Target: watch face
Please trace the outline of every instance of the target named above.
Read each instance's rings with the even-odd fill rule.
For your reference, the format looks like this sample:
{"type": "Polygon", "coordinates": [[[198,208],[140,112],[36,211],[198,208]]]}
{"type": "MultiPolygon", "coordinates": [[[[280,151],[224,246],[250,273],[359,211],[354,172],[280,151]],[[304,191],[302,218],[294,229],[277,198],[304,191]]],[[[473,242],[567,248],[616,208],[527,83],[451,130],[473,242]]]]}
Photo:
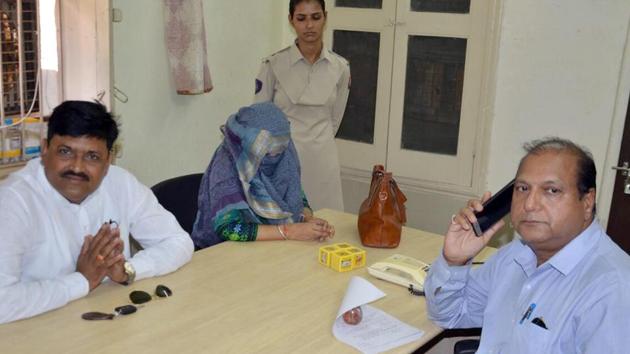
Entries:
{"type": "Polygon", "coordinates": [[[127,283],[130,283],[134,281],[136,273],[135,274],[135,270],[131,263],[127,261],[125,261],[123,265],[125,273],[129,276],[128,277],[127,283]]]}

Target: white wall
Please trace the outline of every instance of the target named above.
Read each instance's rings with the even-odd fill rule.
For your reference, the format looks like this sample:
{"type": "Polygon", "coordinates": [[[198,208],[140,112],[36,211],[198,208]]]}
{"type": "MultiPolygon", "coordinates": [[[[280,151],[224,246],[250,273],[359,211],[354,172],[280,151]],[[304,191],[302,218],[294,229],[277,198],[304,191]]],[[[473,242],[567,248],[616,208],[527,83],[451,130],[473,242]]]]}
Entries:
{"type": "Polygon", "coordinates": [[[135,174],[143,183],[150,185],[170,177],[204,170],[221,138],[219,128],[229,116],[242,106],[250,104],[253,98],[254,82],[262,58],[281,49],[286,10],[282,11],[286,5],[284,0],[203,1],[207,36],[209,62],[214,88],[211,93],[195,96],[178,96],[173,89],[164,41],[163,0],[113,0],[113,7],[121,9],[123,13],[123,23],[113,23],[114,84],[130,98],[127,103],[115,102],[115,112],[121,116],[123,153],[117,163],[135,174]]]}
{"type": "MultiPolygon", "coordinates": [[[[487,181],[488,188],[495,191],[514,176],[519,159],[523,155],[522,142],[548,135],[556,135],[569,138],[591,149],[600,172],[604,163],[613,116],[630,13],[630,0],[593,1],[589,0],[527,0],[506,0],[504,4],[497,78],[497,83],[487,181]]],[[[598,186],[601,186],[602,173],[598,173],[598,186]]]]}

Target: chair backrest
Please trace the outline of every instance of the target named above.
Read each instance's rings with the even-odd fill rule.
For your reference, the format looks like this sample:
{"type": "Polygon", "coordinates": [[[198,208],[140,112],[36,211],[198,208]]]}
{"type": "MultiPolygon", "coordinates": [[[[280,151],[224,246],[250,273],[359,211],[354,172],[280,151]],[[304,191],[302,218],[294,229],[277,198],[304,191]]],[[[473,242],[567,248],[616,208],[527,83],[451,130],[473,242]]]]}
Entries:
{"type": "Polygon", "coordinates": [[[181,227],[191,235],[198,208],[198,193],[200,184],[203,174],[199,173],[172,178],[161,182],[155,185],[151,188],[161,205],[175,216],[181,227]]]}
{"type": "Polygon", "coordinates": [[[454,354],[475,354],[480,344],[480,340],[478,339],[464,339],[466,340],[461,340],[455,343],[454,348],[454,354]]]}

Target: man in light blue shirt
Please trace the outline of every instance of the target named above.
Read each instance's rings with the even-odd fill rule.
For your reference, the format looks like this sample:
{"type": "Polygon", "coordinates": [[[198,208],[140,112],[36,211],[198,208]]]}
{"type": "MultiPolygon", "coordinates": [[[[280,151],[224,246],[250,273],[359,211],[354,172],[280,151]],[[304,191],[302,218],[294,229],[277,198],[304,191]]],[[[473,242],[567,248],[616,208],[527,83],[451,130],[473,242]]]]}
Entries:
{"type": "Polygon", "coordinates": [[[501,220],[479,237],[475,236],[471,225],[476,221],[475,212],[483,210],[482,203],[490,197],[488,192],[480,200],[472,200],[454,216],[446,234],[442,254],[434,263],[425,284],[425,290],[430,319],[444,328],[483,327],[478,353],[630,353],[630,257],[613,242],[595,219],[596,181],[595,165],[589,152],[568,140],[548,137],[525,145],[527,153],[520,163],[516,176],[511,207],[511,221],[520,237],[503,247],[481,267],[472,270],[471,259],[481,251],[503,224],[501,220]]]}

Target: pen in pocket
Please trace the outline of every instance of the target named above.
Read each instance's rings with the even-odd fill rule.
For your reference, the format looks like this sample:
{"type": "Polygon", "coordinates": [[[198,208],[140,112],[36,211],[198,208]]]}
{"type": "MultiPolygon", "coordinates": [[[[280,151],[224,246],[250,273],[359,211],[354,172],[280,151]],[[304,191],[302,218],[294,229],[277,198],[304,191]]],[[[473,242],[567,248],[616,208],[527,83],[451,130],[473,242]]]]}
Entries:
{"type": "Polygon", "coordinates": [[[530,305],[523,315],[519,323],[520,324],[522,324],[526,319],[530,319],[529,318],[536,307],[536,305],[535,303],[531,303],[530,305]]]}

